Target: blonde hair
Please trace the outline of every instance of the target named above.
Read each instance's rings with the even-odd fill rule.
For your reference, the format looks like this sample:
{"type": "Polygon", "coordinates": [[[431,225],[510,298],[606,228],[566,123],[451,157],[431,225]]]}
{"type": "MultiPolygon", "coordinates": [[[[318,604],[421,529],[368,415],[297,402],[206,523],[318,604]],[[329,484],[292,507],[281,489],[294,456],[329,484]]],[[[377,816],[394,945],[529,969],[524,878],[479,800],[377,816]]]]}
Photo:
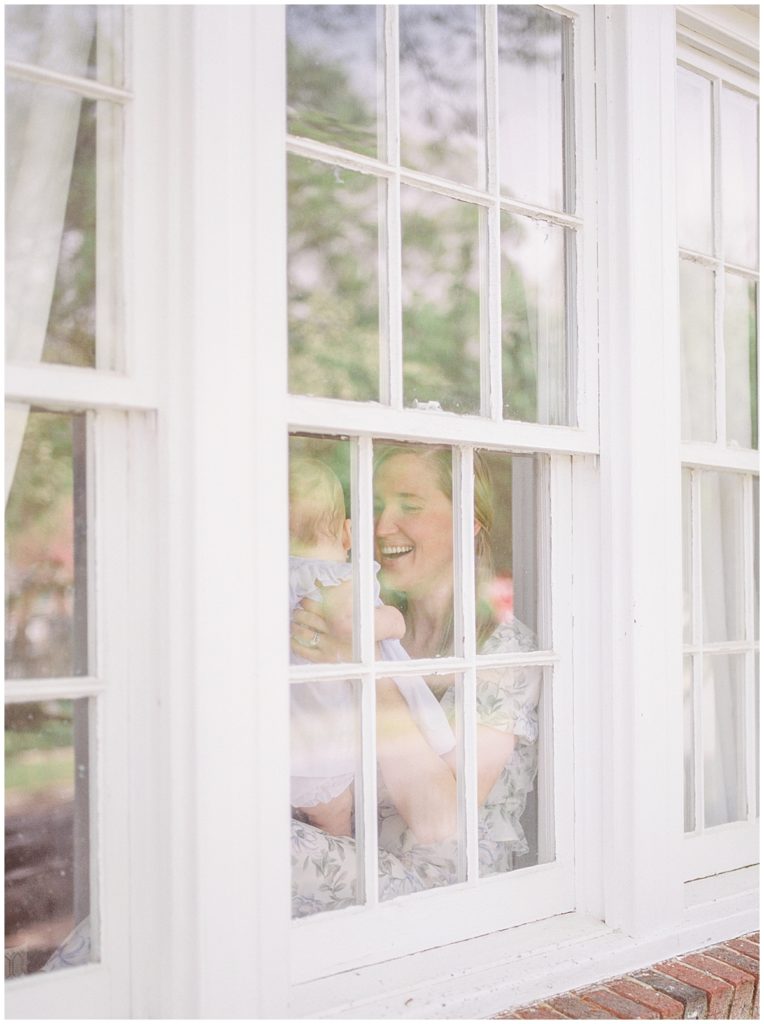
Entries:
{"type": "MultiPolygon", "coordinates": [[[[479,450],[474,450],[473,455],[474,489],[474,519],[479,528],[475,537],[475,574],[479,593],[483,585],[494,577],[494,564],[490,536],[494,520],[493,487],[488,463],[479,450]]],[[[389,459],[399,455],[416,455],[433,467],[440,490],[453,504],[453,459],[451,447],[434,445],[404,444],[391,444],[380,447],[375,454],[374,465],[375,474],[389,459]]],[[[489,611],[479,605],[477,611],[477,640],[479,649],[492,633],[496,624],[489,611]]],[[[390,599],[405,613],[407,603],[406,594],[389,594],[390,599]]],[[[441,645],[441,651],[453,642],[453,615],[441,645]]]]}
{"type": "Polygon", "coordinates": [[[290,458],[289,471],[289,523],[290,541],[308,547],[319,543],[322,538],[336,539],[340,535],[345,519],[345,505],[341,483],[332,469],[318,459],[302,456],[290,458]]]}

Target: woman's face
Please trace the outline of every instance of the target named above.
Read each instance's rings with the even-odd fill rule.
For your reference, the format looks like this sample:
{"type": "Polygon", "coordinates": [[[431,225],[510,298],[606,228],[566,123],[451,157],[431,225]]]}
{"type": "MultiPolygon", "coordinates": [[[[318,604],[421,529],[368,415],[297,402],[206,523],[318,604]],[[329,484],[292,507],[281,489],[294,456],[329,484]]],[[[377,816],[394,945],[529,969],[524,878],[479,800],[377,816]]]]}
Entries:
{"type": "Polygon", "coordinates": [[[391,457],[377,470],[374,483],[375,511],[375,548],[385,586],[415,598],[444,584],[453,585],[453,542],[452,503],[439,486],[436,468],[419,454],[399,454],[391,457]]]}

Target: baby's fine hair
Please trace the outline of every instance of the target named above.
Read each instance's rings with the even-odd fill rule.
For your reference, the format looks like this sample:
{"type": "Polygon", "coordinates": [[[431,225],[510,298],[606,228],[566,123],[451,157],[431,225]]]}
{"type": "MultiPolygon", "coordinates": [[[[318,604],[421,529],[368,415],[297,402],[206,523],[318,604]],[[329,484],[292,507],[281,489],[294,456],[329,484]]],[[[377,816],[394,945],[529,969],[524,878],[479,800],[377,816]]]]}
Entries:
{"type": "Polygon", "coordinates": [[[329,466],[317,459],[305,456],[290,458],[289,471],[289,528],[291,541],[307,546],[318,543],[322,537],[336,538],[346,518],[342,487],[338,478],[329,466]]]}

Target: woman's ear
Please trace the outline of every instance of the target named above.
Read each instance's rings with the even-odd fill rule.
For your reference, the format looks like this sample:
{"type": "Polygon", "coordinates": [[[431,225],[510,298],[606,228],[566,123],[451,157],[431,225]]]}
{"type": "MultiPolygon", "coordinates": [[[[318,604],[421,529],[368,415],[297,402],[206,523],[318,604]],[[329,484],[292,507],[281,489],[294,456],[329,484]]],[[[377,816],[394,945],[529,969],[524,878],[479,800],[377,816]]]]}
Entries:
{"type": "Polygon", "coordinates": [[[352,525],[350,519],[345,519],[342,530],[342,544],[345,551],[349,551],[352,546],[352,525]]]}
{"type": "Polygon", "coordinates": [[[481,529],[481,525],[477,519],[475,519],[474,524],[474,536],[477,536],[481,529]]]}

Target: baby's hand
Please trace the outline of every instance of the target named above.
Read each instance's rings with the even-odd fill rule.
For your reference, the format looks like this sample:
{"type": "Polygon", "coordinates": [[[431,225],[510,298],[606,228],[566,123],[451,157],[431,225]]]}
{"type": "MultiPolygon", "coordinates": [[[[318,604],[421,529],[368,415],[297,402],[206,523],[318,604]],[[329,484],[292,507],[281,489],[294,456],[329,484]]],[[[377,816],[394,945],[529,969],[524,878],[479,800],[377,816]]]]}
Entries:
{"type": "Polygon", "coordinates": [[[352,580],[348,580],[340,584],[326,587],[316,581],[316,585],[321,593],[322,612],[330,633],[339,641],[352,641],[353,629],[353,587],[352,580]]]}

